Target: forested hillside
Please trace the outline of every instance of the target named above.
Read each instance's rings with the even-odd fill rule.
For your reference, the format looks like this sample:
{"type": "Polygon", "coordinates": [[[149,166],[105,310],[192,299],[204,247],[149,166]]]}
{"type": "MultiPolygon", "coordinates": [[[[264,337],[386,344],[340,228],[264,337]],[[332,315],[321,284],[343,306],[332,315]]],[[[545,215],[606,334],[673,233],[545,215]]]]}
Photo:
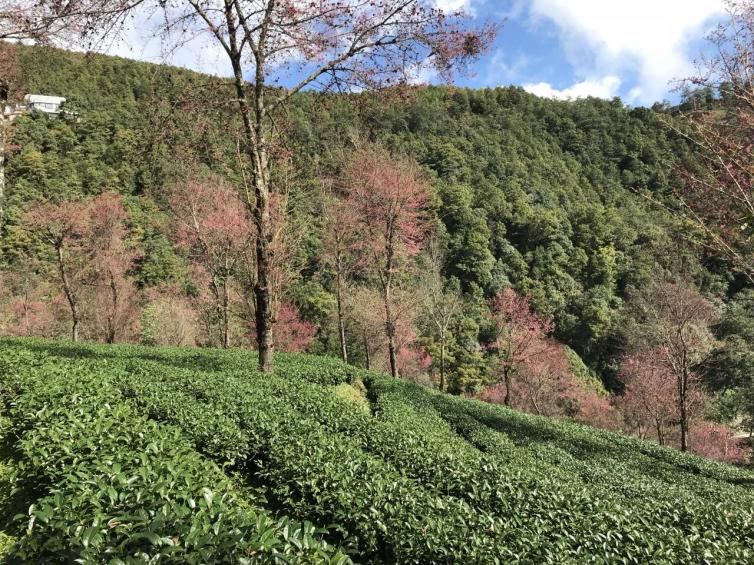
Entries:
{"type": "MultiPolygon", "coordinates": [[[[670,294],[704,302],[711,309],[696,320],[704,331],[703,358],[719,349],[717,323],[735,317],[748,303],[744,285],[722,259],[691,245],[698,235],[673,213],[679,165],[696,166],[687,141],[669,127],[675,120],[672,108],[629,108],[617,100],[586,99],[566,103],[539,98],[516,88],[479,90],[433,87],[376,95],[299,94],[276,138],[279,165],[273,170],[283,228],[278,252],[279,308],[276,342],[284,349],[346,356],[355,365],[387,368],[376,274],[351,257],[348,273],[338,267],[338,201],[348,202],[346,181],[358,173],[353,155],[389,156],[416,161],[430,196],[420,212],[423,241],[401,266],[396,285],[397,360],[401,374],[458,393],[483,393],[494,401],[504,372],[507,403],[528,410],[651,435],[656,426],[646,416],[625,408],[619,415],[608,401],[607,393],[621,393],[629,380],[624,361],[646,333],[647,312],[663,310],[660,302],[670,294]],[[542,367],[511,357],[499,365],[505,330],[525,319],[535,321],[542,367]],[[417,297],[437,295],[448,316],[438,316],[438,302],[417,297]]],[[[254,310],[248,291],[253,281],[244,208],[227,203],[245,192],[248,173],[238,151],[240,126],[228,105],[226,82],[178,69],[101,56],[77,54],[42,48],[16,47],[12,58],[19,71],[14,94],[37,93],[67,97],[64,115],[32,113],[13,120],[5,167],[6,190],[0,238],[1,293],[0,332],[57,337],[69,335],[70,311],[57,277],[56,246],[40,236],[50,224],[69,226],[71,269],[81,273],[77,298],[83,339],[166,345],[247,345],[253,342],[254,310]],[[226,266],[213,270],[205,260],[207,245],[184,222],[192,197],[208,206],[202,218],[212,239],[214,260],[222,248],[226,266]],[[111,276],[105,284],[84,272],[99,260],[111,276]],[[91,224],[107,212],[117,227],[91,224]]],[[[717,402],[715,387],[698,420],[739,421],[738,396],[717,402]]],[[[732,373],[735,362],[718,353],[717,376],[732,373]]],[[[745,324],[730,323],[725,336],[746,334],[745,324]]],[[[364,243],[353,240],[342,249],[347,255],[364,243]]],[[[366,239],[365,228],[348,237],[366,239]]]]}

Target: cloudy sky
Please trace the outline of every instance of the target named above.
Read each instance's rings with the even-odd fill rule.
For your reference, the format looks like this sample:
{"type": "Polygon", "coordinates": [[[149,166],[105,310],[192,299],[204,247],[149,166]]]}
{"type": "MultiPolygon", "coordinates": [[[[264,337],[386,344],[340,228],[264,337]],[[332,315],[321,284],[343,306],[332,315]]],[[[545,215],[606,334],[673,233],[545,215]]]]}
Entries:
{"type": "MultiPolygon", "coordinates": [[[[464,9],[480,19],[506,20],[503,31],[487,56],[477,64],[472,76],[460,78],[459,82],[467,86],[486,87],[515,84],[539,95],[565,98],[591,96],[610,98],[618,96],[631,105],[647,105],[663,99],[676,99],[671,81],[687,76],[693,69],[693,60],[704,47],[703,36],[724,16],[722,0],[433,0],[447,10],[464,9]]],[[[129,41],[113,47],[110,51],[124,56],[154,61],[168,60],[174,64],[222,75],[226,65],[218,51],[203,45],[171,55],[160,52],[159,46],[145,40],[136,29],[131,31],[129,41]]]]}
{"type": "Polygon", "coordinates": [[[480,17],[506,17],[505,27],[489,57],[479,65],[469,84],[484,86],[516,84],[542,96],[565,97],[596,96],[609,98],[618,95],[630,104],[639,105],[673,97],[671,81],[687,76],[693,69],[693,61],[704,47],[703,37],[724,16],[722,0],[437,0],[438,4],[451,8],[463,7],[480,17]]]}

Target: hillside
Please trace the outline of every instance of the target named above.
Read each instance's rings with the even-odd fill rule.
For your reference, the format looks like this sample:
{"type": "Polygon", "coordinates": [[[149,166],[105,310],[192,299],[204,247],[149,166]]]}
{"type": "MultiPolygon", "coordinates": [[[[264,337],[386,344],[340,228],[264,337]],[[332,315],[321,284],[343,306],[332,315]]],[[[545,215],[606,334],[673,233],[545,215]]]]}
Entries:
{"type": "Polygon", "coordinates": [[[750,563],[754,557],[754,474],[633,439],[444,394],[314,356],[279,354],[275,376],[256,374],[253,353],[244,350],[176,349],[82,345],[39,340],[4,338],[0,343],[0,412],[2,450],[0,549],[7,533],[17,540],[10,557],[25,562],[84,561],[205,563],[222,562],[347,562],[376,563],[395,562],[438,563],[555,562],[750,563]]]}
{"type": "MultiPolygon", "coordinates": [[[[514,87],[480,91],[434,87],[417,91],[407,100],[378,101],[368,96],[346,97],[303,94],[297,98],[286,127],[294,169],[287,182],[289,212],[300,236],[293,258],[296,269],[285,296],[319,332],[310,351],[336,354],[336,333],[332,327],[333,279],[323,263],[321,176],[339,176],[342,165],[337,158],[357,136],[373,139],[398,152],[414,156],[433,177],[434,213],[440,225],[438,236],[447,256],[443,276],[457,281],[465,301],[464,316],[454,329],[451,387],[460,392],[485,382],[485,361],[474,353],[475,344],[490,340],[484,300],[509,285],[530,296],[537,311],[554,318],[557,338],[571,347],[613,389],[620,355],[626,298],[658,274],[682,270],[707,292],[719,297],[727,290],[730,277],[724,265],[708,257],[704,267],[692,252],[676,245],[691,236],[670,214],[652,207],[637,191],[649,191],[659,198],[668,198],[675,183],[673,165],[689,157],[684,143],[671,135],[663,124],[664,115],[645,108],[629,108],[618,101],[590,99],[567,103],[541,99],[514,87]]],[[[23,91],[67,96],[78,117],[72,121],[30,115],[17,121],[7,169],[7,223],[0,233],[0,264],[21,265],[31,243],[20,227],[22,210],[41,199],[79,198],[112,189],[126,198],[131,243],[140,258],[131,273],[140,289],[176,284],[188,294],[195,291],[186,250],[176,247],[169,223],[165,188],[192,172],[186,167],[203,166],[239,186],[242,176],[236,154],[235,119],[223,99],[223,83],[185,71],[121,59],[26,47],[18,55],[23,91]]],[[[357,364],[366,362],[358,338],[350,337],[351,356],[357,364]]],[[[234,319],[235,341],[248,339],[241,319],[234,319]]],[[[41,330],[48,335],[63,333],[58,326],[41,330]]],[[[203,342],[217,344],[211,334],[203,342]]]]}

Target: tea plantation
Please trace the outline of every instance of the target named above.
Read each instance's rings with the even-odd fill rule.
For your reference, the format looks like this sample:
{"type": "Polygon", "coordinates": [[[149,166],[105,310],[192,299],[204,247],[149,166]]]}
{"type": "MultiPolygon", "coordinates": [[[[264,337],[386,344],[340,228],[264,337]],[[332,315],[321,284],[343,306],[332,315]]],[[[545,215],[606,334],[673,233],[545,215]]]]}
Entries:
{"type": "Polygon", "coordinates": [[[504,408],[442,394],[320,357],[279,354],[275,376],[257,374],[254,353],[241,350],[154,349],[131,346],[84,346],[38,340],[4,339],[0,341],[0,557],[8,562],[169,563],[754,563],[754,473],[591,428],[517,413],[504,408]]]}

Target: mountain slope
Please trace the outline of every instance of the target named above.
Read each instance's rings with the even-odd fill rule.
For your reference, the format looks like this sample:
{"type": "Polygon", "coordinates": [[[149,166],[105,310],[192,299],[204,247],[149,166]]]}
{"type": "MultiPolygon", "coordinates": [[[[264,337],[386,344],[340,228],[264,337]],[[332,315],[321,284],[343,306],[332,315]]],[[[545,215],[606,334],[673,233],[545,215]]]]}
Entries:
{"type": "MultiPolygon", "coordinates": [[[[709,258],[704,266],[678,242],[690,235],[670,214],[652,207],[637,191],[648,191],[671,202],[675,164],[689,159],[687,147],[662,124],[668,115],[598,99],[563,102],[541,99],[514,87],[477,91],[436,87],[418,90],[407,100],[376,100],[369,96],[324,96],[308,93],[298,96],[289,115],[289,145],[296,167],[291,183],[290,209],[303,235],[297,258],[302,274],[287,291],[307,319],[321,329],[315,351],[336,353],[330,312],[322,303],[333,296],[332,282],[322,273],[321,198],[319,175],[339,175],[337,156],[356,135],[378,140],[394,150],[415,156],[434,176],[435,212],[442,226],[440,237],[448,252],[445,276],[457,278],[468,305],[454,360],[452,386],[459,391],[477,385],[485,378],[470,344],[483,342],[489,332],[484,320],[485,299],[507,285],[531,297],[538,312],[554,316],[558,339],[572,347],[612,388],[621,351],[622,305],[632,289],[644,286],[652,277],[681,269],[711,294],[724,294],[730,278],[724,266],[709,258]]],[[[25,91],[67,96],[78,117],[74,121],[27,115],[15,124],[14,151],[8,162],[8,223],[0,234],[0,262],[11,265],[22,260],[29,239],[18,228],[21,211],[33,201],[95,194],[110,188],[128,197],[129,223],[141,258],[133,274],[142,287],[178,282],[187,286],[186,255],[170,243],[164,189],[195,165],[214,170],[240,186],[241,176],[235,146],[237,124],[222,81],[182,70],[108,57],[71,53],[39,48],[18,48],[25,91]]],[[[361,346],[353,341],[354,361],[360,362],[361,346]]]]}

